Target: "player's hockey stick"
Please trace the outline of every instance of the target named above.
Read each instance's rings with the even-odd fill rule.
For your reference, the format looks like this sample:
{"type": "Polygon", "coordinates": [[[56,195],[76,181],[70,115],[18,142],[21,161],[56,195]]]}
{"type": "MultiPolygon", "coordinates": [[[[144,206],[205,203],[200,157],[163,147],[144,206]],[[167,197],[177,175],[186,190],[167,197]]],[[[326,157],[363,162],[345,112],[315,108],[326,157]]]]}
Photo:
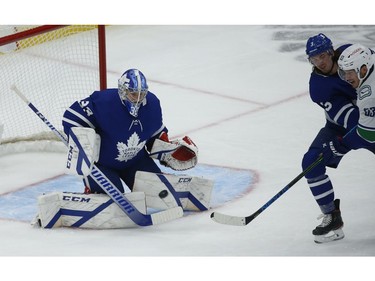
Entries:
{"type": "Polygon", "coordinates": [[[241,217],[237,216],[233,216],[216,212],[211,213],[211,219],[218,223],[229,225],[240,226],[244,226],[248,224],[253,220],[260,214],[265,210],[283,194],[288,190],[296,183],[316,166],[323,160],[323,154],[320,154],[318,158],[303,171],[295,178],[274,196],[265,204],[255,212],[249,216],[241,217]]]}
{"type": "MultiPolygon", "coordinates": [[[[121,209],[133,222],[140,226],[145,226],[154,225],[170,221],[179,218],[183,216],[183,211],[181,207],[176,207],[155,213],[151,214],[144,214],[139,211],[118,189],[100,170],[99,168],[94,165],[90,175],[121,209]]],[[[68,141],[65,136],[60,133],[38,109],[27,99],[15,85],[12,85],[11,88],[34,112],[52,131],[67,147],[68,145],[68,141]]],[[[83,156],[85,161],[88,161],[87,155],[85,155],[83,150],[83,156]]]]}

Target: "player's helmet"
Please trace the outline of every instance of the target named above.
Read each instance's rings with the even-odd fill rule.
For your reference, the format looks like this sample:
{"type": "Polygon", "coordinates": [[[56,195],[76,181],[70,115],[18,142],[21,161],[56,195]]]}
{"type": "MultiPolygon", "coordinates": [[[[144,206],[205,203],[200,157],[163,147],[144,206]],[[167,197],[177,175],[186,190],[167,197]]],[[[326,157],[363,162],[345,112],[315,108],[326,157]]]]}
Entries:
{"type": "Polygon", "coordinates": [[[374,64],[373,52],[368,48],[360,44],[353,44],[344,50],[340,56],[338,61],[339,71],[339,75],[341,79],[345,80],[345,71],[354,70],[359,78],[361,84],[363,80],[367,77],[369,73],[371,68],[374,64]],[[367,72],[364,77],[361,77],[360,72],[363,65],[367,66],[367,72]]]}
{"type": "Polygon", "coordinates": [[[128,109],[130,114],[137,118],[138,111],[148,92],[148,87],[146,78],[142,72],[136,69],[130,69],[125,71],[122,75],[118,81],[118,92],[121,99],[124,104],[128,109]]]}
{"type": "Polygon", "coordinates": [[[322,33],[318,33],[320,34],[311,37],[307,40],[306,47],[306,55],[310,58],[316,55],[320,54],[324,52],[331,52],[333,55],[333,45],[331,40],[326,36],[322,33]]]}

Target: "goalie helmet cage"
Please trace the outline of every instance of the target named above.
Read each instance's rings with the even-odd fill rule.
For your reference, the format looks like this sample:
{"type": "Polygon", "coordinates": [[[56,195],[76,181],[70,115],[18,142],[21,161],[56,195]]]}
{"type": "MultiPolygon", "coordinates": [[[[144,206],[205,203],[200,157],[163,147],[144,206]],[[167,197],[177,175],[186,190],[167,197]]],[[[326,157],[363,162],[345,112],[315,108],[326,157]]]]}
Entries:
{"type": "Polygon", "coordinates": [[[36,104],[49,120],[62,132],[62,116],[65,110],[75,101],[90,95],[93,91],[106,88],[106,57],[105,26],[99,25],[44,25],[42,26],[0,26],[0,121],[3,126],[3,133],[0,141],[2,149],[22,142],[25,148],[25,142],[33,141],[32,150],[39,150],[44,148],[36,148],[35,141],[44,141],[50,142],[57,139],[47,126],[35,118],[28,108],[10,89],[11,85],[15,85],[24,92],[31,101],[36,104]]]}

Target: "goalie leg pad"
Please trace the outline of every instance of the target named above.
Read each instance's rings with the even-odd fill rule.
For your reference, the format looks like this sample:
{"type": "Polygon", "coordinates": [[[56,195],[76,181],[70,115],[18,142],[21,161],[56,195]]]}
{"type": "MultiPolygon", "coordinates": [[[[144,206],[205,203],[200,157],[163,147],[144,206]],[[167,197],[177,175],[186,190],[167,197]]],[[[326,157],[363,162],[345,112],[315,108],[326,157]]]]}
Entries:
{"type": "MultiPolygon", "coordinates": [[[[94,229],[102,229],[125,228],[135,227],[136,225],[113,201],[110,197],[104,194],[87,194],[64,192],[52,192],[38,197],[38,214],[42,228],[68,227],[76,227],[94,229]]],[[[145,194],[142,192],[131,192],[124,195],[137,209],[146,214],[145,194]]]]}
{"type": "Polygon", "coordinates": [[[72,127],[69,136],[68,150],[67,157],[66,169],[66,173],[71,174],[76,174],[85,176],[89,175],[93,167],[94,163],[98,161],[99,157],[100,149],[100,144],[101,140],[99,135],[92,128],[80,127],[72,127]]]}
{"type": "Polygon", "coordinates": [[[60,197],[58,192],[54,192],[49,194],[39,196],[37,201],[38,205],[38,213],[37,217],[40,221],[40,223],[41,227],[45,228],[60,227],[62,226],[61,217],[60,207],[61,205],[60,197]]]}
{"type": "Polygon", "coordinates": [[[135,181],[133,191],[141,191],[145,193],[146,197],[146,206],[151,208],[164,209],[180,206],[185,210],[194,211],[201,211],[208,210],[210,207],[211,196],[214,183],[213,181],[199,177],[195,177],[183,175],[162,174],[138,171],[135,177],[135,181]]]}

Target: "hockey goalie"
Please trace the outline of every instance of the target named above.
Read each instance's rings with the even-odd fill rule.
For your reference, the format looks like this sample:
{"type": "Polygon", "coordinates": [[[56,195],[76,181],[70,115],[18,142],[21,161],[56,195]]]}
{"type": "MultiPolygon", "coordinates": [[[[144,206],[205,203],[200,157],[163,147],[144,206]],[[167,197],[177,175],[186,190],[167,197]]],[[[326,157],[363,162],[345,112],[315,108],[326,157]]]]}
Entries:
{"type": "Polygon", "coordinates": [[[74,102],[63,114],[63,129],[68,138],[68,147],[66,167],[67,173],[82,177],[85,193],[52,192],[38,197],[38,215],[35,221],[45,228],[50,228],[63,226],[101,229],[106,228],[124,228],[137,226],[128,216],[103,190],[103,183],[93,176],[93,166],[97,167],[104,175],[126,198],[137,210],[144,214],[155,211],[179,207],[186,211],[203,211],[210,208],[213,181],[199,177],[174,174],[173,170],[184,171],[195,167],[198,161],[198,148],[188,136],[169,141],[168,132],[162,121],[162,112],[159,99],[149,91],[145,76],[138,69],[128,69],[119,79],[118,88],[96,91],[83,100],[74,102]],[[163,173],[156,161],[172,170],[170,174],[163,173]]]}

